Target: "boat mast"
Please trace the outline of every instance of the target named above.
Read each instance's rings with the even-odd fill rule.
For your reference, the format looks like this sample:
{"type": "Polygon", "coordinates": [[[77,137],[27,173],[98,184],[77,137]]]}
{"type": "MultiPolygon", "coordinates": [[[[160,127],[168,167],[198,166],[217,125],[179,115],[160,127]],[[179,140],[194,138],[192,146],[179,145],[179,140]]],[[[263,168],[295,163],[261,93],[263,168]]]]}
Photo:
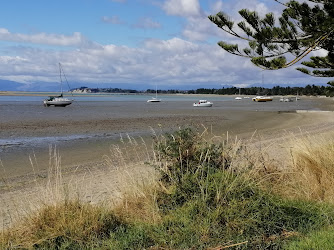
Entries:
{"type": "Polygon", "coordinates": [[[61,89],[61,94],[63,94],[62,78],[62,72],[61,65],[59,62],[59,73],[60,77],[61,89]]]}

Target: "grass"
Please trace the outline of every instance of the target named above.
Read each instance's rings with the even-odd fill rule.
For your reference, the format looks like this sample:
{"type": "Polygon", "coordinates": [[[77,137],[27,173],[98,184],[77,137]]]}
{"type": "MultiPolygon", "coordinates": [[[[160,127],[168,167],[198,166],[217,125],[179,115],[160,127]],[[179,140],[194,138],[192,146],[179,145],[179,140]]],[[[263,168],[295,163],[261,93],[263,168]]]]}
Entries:
{"type": "Polygon", "coordinates": [[[59,204],[47,206],[25,220],[14,230],[10,230],[4,233],[3,238],[8,240],[3,246],[7,248],[53,248],[65,245],[72,248],[82,248],[93,242],[100,240],[107,237],[122,224],[117,217],[114,216],[113,213],[101,207],[84,204],[78,201],[70,201],[59,204]]]}
{"type": "Polygon", "coordinates": [[[331,226],[330,228],[325,228],[318,231],[313,232],[305,236],[301,237],[293,242],[284,247],[289,250],[299,250],[320,249],[334,249],[334,244],[333,240],[334,234],[334,230],[331,226]]]}
{"type": "Polygon", "coordinates": [[[229,247],[236,249],[263,249],[268,248],[311,249],[317,246],[332,247],[330,240],[333,234],[334,208],[331,196],[333,177],[333,162],[331,158],[334,146],[328,138],[321,142],[312,138],[295,141],[290,153],[292,161],[290,169],[281,169],[262,151],[257,151],[244,145],[241,141],[206,137],[190,128],[186,128],[167,135],[156,135],[153,155],[143,141],[138,142],[132,138],[128,137],[129,144],[125,143],[123,148],[116,146],[112,148],[110,157],[105,157],[109,163],[120,169],[130,164],[129,157],[141,165],[144,161],[157,171],[150,177],[139,180],[129,177],[131,186],[123,195],[122,200],[113,207],[85,203],[70,196],[62,184],[60,173],[55,184],[58,193],[63,195],[51,196],[56,202],[50,202],[15,226],[2,232],[0,242],[2,248],[22,247],[27,248],[63,248],[152,249],[211,249],[221,249],[229,247]]]}
{"type": "Polygon", "coordinates": [[[294,145],[295,147],[291,149],[291,152],[293,161],[292,168],[295,174],[290,175],[291,179],[291,186],[294,186],[295,192],[295,196],[299,196],[311,200],[324,201],[332,203],[334,202],[334,160],[333,156],[334,154],[334,141],[332,137],[327,138],[319,136],[316,137],[312,136],[308,136],[308,137],[297,140],[294,145]]]}

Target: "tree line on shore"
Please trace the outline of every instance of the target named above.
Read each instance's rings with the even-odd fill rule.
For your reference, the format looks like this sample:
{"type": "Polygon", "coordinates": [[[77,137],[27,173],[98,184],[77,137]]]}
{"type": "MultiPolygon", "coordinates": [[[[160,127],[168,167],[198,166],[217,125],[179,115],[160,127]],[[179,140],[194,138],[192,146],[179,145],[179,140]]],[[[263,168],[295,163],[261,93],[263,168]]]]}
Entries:
{"type": "MultiPolygon", "coordinates": [[[[177,90],[173,89],[167,90],[157,90],[158,93],[163,94],[207,94],[230,95],[238,95],[236,94],[245,95],[299,95],[314,96],[321,95],[330,97],[334,97],[334,86],[329,86],[306,85],[305,87],[294,87],[286,86],[288,87],[274,86],[273,88],[257,87],[239,88],[235,87],[219,88],[221,89],[211,88],[201,88],[194,90],[177,90]]],[[[131,89],[113,88],[94,88],[82,87],[75,90],[86,90],[86,92],[95,93],[131,93],[135,94],[140,93],[154,93],[157,91],[153,89],[148,89],[144,91],[131,89]]]]}
{"type": "Polygon", "coordinates": [[[334,96],[334,87],[330,86],[325,86],[307,85],[304,87],[292,87],[286,86],[288,87],[275,86],[272,88],[257,87],[241,88],[240,89],[236,87],[217,89],[211,89],[201,88],[189,93],[200,94],[211,94],[230,95],[234,95],[238,94],[245,95],[298,95],[315,96],[319,95],[330,96],[330,97],[334,96]]]}

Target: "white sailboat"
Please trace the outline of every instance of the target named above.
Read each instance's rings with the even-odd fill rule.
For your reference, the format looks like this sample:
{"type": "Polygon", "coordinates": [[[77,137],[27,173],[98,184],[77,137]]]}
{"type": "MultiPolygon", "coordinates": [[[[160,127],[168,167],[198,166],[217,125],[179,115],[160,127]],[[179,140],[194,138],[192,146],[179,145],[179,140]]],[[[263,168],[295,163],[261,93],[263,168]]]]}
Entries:
{"type": "Polygon", "coordinates": [[[241,88],[239,88],[239,96],[234,98],[236,99],[234,100],[242,100],[242,97],[240,97],[241,93],[241,88]]]}
{"type": "Polygon", "coordinates": [[[61,64],[59,63],[60,80],[61,88],[61,94],[57,96],[49,96],[49,98],[44,100],[44,106],[48,107],[52,105],[56,107],[64,107],[69,105],[72,104],[73,100],[63,97],[63,89],[62,85],[63,81],[63,76],[67,83],[68,84],[66,77],[62,68],[61,64]]]}
{"type": "Polygon", "coordinates": [[[157,85],[156,88],[156,96],[151,98],[152,99],[147,100],[147,102],[161,102],[161,99],[158,99],[157,96],[157,85]]]}

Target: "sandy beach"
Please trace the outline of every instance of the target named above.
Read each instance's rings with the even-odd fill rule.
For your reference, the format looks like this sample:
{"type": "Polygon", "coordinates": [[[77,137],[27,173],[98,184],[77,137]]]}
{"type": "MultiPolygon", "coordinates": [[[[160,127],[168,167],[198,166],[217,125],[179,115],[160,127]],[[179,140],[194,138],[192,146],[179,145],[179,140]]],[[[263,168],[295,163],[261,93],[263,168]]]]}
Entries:
{"type": "Polygon", "coordinates": [[[161,133],[170,132],[181,127],[191,126],[203,131],[205,127],[213,135],[233,138],[237,137],[247,141],[251,136],[253,141],[280,141],[292,134],[309,133],[313,134],[324,133],[334,130],[334,102],[332,98],[305,97],[298,103],[280,103],[277,99],[270,103],[255,103],[250,100],[243,100],[239,103],[223,101],[214,101],[214,108],[195,109],[187,102],[166,102],[150,105],[145,102],[87,102],[77,103],[65,108],[46,108],[38,103],[26,104],[18,103],[14,105],[1,103],[0,108],[0,138],[2,142],[0,154],[1,166],[0,194],[1,198],[0,213],[0,223],[6,227],[14,220],[8,215],[14,210],[23,212],[22,207],[37,199],[34,195],[40,194],[48,179],[50,164],[50,147],[56,148],[61,158],[62,178],[64,182],[72,183],[82,191],[82,196],[86,201],[93,202],[103,201],[107,197],[120,195],[125,178],[124,173],[130,173],[134,177],[151,176],[152,172],[149,167],[143,165],[136,159],[123,165],[113,161],[114,154],[111,148],[115,145],[121,145],[122,137],[126,142],[128,135],[150,150],[154,133],[161,133]]]}

